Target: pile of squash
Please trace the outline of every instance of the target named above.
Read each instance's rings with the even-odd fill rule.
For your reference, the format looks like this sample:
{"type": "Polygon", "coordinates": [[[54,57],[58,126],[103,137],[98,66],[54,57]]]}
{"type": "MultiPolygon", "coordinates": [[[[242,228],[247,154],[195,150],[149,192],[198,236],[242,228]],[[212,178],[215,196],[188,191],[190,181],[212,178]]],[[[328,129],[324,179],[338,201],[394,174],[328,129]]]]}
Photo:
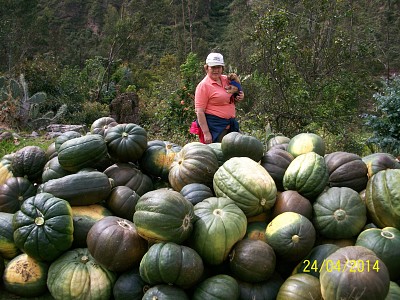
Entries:
{"type": "Polygon", "coordinates": [[[58,136],[47,150],[28,145],[0,159],[0,299],[138,299],[200,299],[204,300],[267,299],[400,299],[400,163],[389,153],[376,153],[363,157],[347,152],[326,153],[323,139],[314,133],[302,133],[290,138],[278,135],[270,139],[266,146],[254,137],[236,132],[227,134],[221,142],[207,145],[196,142],[178,145],[168,141],[148,140],[146,130],[134,123],[119,124],[109,116],[95,121],[86,135],[71,130],[58,136]]]}

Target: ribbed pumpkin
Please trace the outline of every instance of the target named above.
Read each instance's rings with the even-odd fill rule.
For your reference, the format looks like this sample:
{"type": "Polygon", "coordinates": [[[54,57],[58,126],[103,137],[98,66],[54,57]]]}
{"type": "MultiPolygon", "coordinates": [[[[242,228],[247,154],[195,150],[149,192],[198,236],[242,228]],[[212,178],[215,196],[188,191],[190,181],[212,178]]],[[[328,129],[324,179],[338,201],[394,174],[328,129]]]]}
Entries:
{"type": "Polygon", "coordinates": [[[82,134],[76,131],[68,131],[64,132],[56,138],[54,142],[55,144],[55,151],[58,152],[61,145],[65,142],[72,139],[77,138],[82,136],[82,134]]]}
{"type": "Polygon", "coordinates": [[[279,148],[275,146],[286,145],[288,145],[290,141],[290,138],[282,135],[276,135],[267,140],[267,150],[273,149],[273,148],[277,149],[279,148]]]}
{"type": "Polygon", "coordinates": [[[320,279],[321,292],[324,299],[354,299],[377,300],[381,300],[385,299],[389,289],[390,280],[388,271],[384,263],[376,255],[373,251],[361,246],[348,246],[339,249],[327,257],[325,266],[321,268],[320,279]]]}
{"type": "Polygon", "coordinates": [[[247,157],[257,162],[262,158],[264,151],[264,147],[260,140],[252,136],[243,134],[238,132],[230,132],[223,137],[221,141],[221,148],[225,161],[233,157],[247,157]]]}
{"type": "Polygon", "coordinates": [[[217,197],[224,197],[232,199],[243,211],[247,217],[254,216],[271,209],[275,202],[277,192],[275,183],[267,171],[259,164],[253,160],[247,157],[233,157],[224,163],[215,173],[213,181],[214,190],[217,197]]]}
{"type": "Polygon", "coordinates": [[[76,248],[66,252],[51,264],[48,272],[47,285],[50,292],[55,299],[72,300],[80,300],[93,299],[106,300],[111,299],[112,293],[112,289],[117,277],[115,273],[99,265],[91,255],[87,248],[76,248]]]}
{"type": "Polygon", "coordinates": [[[40,296],[46,292],[47,288],[46,282],[49,265],[47,263],[41,262],[31,257],[24,253],[22,253],[11,260],[6,266],[4,271],[3,282],[6,290],[16,295],[24,297],[29,297],[40,296]]]}
{"type": "Polygon", "coordinates": [[[196,287],[193,293],[192,300],[217,299],[221,299],[238,300],[240,296],[240,291],[238,283],[235,278],[229,275],[225,274],[219,274],[207,278],[199,284],[196,287]]]}
{"type": "Polygon", "coordinates": [[[280,214],[287,211],[291,212],[295,212],[301,214],[311,220],[312,216],[312,205],[310,201],[306,198],[301,195],[296,191],[291,190],[287,190],[279,193],[277,195],[276,201],[272,209],[272,217],[275,217],[280,214]]]}
{"type": "Polygon", "coordinates": [[[139,269],[142,279],[151,285],[162,284],[173,284],[182,288],[188,288],[192,287],[199,282],[203,274],[204,268],[202,259],[196,251],[189,247],[170,242],[165,243],[157,243],[151,246],[141,260],[139,269]]]}
{"type": "Polygon", "coordinates": [[[379,153],[374,153],[363,157],[362,159],[367,166],[368,172],[368,176],[371,177],[380,171],[388,169],[400,169],[400,164],[398,160],[392,155],[388,153],[383,153],[377,152],[379,153]]]}
{"type": "Polygon", "coordinates": [[[123,272],[133,267],[138,265],[143,256],[147,250],[147,241],[138,235],[135,224],[128,220],[114,216],[106,216],[95,223],[90,229],[87,235],[87,247],[92,256],[101,264],[109,270],[117,272],[123,272]]]}
{"type": "Polygon", "coordinates": [[[60,178],[67,175],[70,175],[72,172],[66,170],[60,165],[58,160],[58,156],[56,156],[51,159],[47,161],[44,167],[42,174],[42,183],[49,181],[49,180],[54,179],[60,178]]]}
{"type": "Polygon", "coordinates": [[[185,291],[183,289],[173,285],[161,284],[160,284],[149,288],[145,293],[143,296],[142,300],[153,300],[157,299],[168,300],[189,300],[189,298],[185,291]]]}
{"type": "Polygon", "coordinates": [[[271,246],[261,240],[249,239],[243,239],[235,244],[229,255],[229,266],[232,273],[237,279],[252,283],[265,281],[269,279],[275,271],[276,259],[275,253],[271,246]]]}
{"type": "Polygon", "coordinates": [[[0,211],[10,213],[14,213],[19,210],[22,203],[26,199],[35,195],[38,188],[32,184],[27,178],[23,177],[12,177],[7,180],[4,184],[0,185],[0,211]]]}
{"type": "Polygon", "coordinates": [[[210,187],[207,186],[203,184],[197,183],[193,183],[186,185],[182,188],[180,192],[184,197],[194,205],[203,200],[210,197],[214,196],[213,192],[210,187]]]}
{"type": "Polygon", "coordinates": [[[184,145],[179,153],[175,157],[171,165],[168,177],[169,182],[173,189],[179,192],[185,185],[192,183],[201,183],[211,187],[214,175],[219,166],[217,157],[208,145],[197,142],[191,142],[184,145]]]}
{"type": "Polygon", "coordinates": [[[149,285],[141,278],[138,267],[136,267],[120,274],[113,287],[113,295],[115,300],[128,300],[126,299],[135,300],[142,300],[145,292],[149,289],[149,285]]]}
{"type": "Polygon", "coordinates": [[[135,211],[135,207],[140,197],[136,192],[127,186],[115,186],[111,191],[111,192],[106,200],[107,207],[117,216],[128,220],[132,220],[135,211]]]}
{"type": "Polygon", "coordinates": [[[215,142],[217,143],[213,143],[207,144],[213,151],[217,157],[219,165],[220,167],[226,160],[222,151],[221,143],[215,142]]]}
{"type": "Polygon", "coordinates": [[[168,180],[169,169],[176,155],[182,148],[182,147],[174,143],[167,141],[156,140],[152,140],[147,143],[147,147],[139,160],[139,165],[141,170],[145,173],[151,176],[162,178],[164,180],[168,180]]]}
{"type": "Polygon", "coordinates": [[[288,261],[296,261],[302,259],[313,247],[316,237],[316,232],[314,227],[310,220],[300,214],[293,212],[284,212],[273,219],[268,224],[266,230],[266,238],[267,242],[274,250],[278,258],[281,258],[288,261]]]}
{"type": "Polygon", "coordinates": [[[13,217],[13,213],[0,212],[0,225],[1,223],[0,230],[0,257],[9,260],[13,258],[18,255],[20,251],[14,241],[13,234],[13,227],[12,223],[13,217]]]}
{"type": "Polygon", "coordinates": [[[64,169],[73,173],[85,168],[95,168],[104,161],[108,159],[107,147],[103,137],[97,134],[90,134],[68,140],[61,144],[60,148],[58,150],[58,159],[59,163],[64,169]]]}
{"type": "Polygon", "coordinates": [[[400,169],[389,169],[378,172],[369,179],[365,193],[365,200],[367,207],[368,213],[372,221],[380,228],[387,227],[394,227],[400,230],[400,169]]]}
{"type": "Polygon", "coordinates": [[[136,205],[133,220],[136,226],[138,233],[144,238],[149,241],[156,242],[174,242],[179,244],[186,240],[190,235],[193,229],[194,214],[193,211],[193,205],[178,192],[167,189],[158,189],[147,193],[140,197],[136,205]]]}
{"type": "Polygon", "coordinates": [[[113,179],[114,186],[126,186],[134,190],[137,194],[141,196],[147,192],[153,190],[153,184],[152,180],[149,176],[145,174],[135,165],[131,163],[115,163],[104,170],[104,174],[106,174],[109,178],[113,179]]]}
{"type": "Polygon", "coordinates": [[[73,236],[73,226],[72,211],[69,203],[65,200],[55,197],[51,194],[47,193],[39,193],[34,196],[27,199],[22,203],[20,210],[14,214],[13,219],[14,241],[18,248],[37,260],[51,262],[72,246],[73,236]]]}
{"type": "Polygon", "coordinates": [[[110,117],[100,117],[93,122],[90,127],[90,132],[93,134],[99,134],[103,136],[104,137],[106,132],[108,129],[117,125],[119,125],[118,124],[114,118],[110,117]]]}
{"type": "Polygon", "coordinates": [[[321,290],[319,281],[317,277],[304,273],[298,273],[290,276],[284,281],[279,290],[277,295],[276,300],[285,300],[289,299],[298,300],[309,299],[322,300],[321,290]]]}
{"type": "Polygon", "coordinates": [[[0,160],[0,184],[3,184],[9,178],[13,176],[13,174],[11,168],[12,157],[13,157],[15,153],[11,154],[7,154],[3,156],[0,160]]]}
{"type": "Polygon", "coordinates": [[[388,269],[391,280],[394,281],[398,280],[400,277],[400,231],[393,227],[386,227],[381,229],[379,228],[373,228],[367,229],[361,232],[357,237],[355,245],[359,246],[363,246],[373,251],[386,265],[388,269]]]}
{"type": "Polygon", "coordinates": [[[277,189],[282,191],[284,190],[283,185],[283,178],[286,170],[294,158],[290,153],[284,150],[277,148],[271,149],[266,152],[261,159],[261,164],[268,172],[274,180],[276,185],[277,189]]]}
{"type": "Polygon", "coordinates": [[[345,187],[332,187],[320,194],[313,204],[313,217],[312,221],[317,231],[322,235],[326,237],[336,239],[353,237],[359,234],[365,225],[367,220],[366,207],[359,194],[352,189],[345,187]]]}
{"type": "Polygon", "coordinates": [[[135,162],[140,159],[147,147],[147,132],[140,126],[136,124],[132,123],[128,123],[124,124],[119,124],[108,129],[105,133],[104,138],[106,142],[109,154],[113,160],[120,162],[135,162]]]}
{"type": "Polygon", "coordinates": [[[284,281],[280,275],[276,271],[268,280],[263,282],[257,283],[250,283],[243,281],[237,280],[239,285],[240,293],[240,299],[276,299],[277,294],[281,285],[282,285],[284,281]]]}
{"type": "Polygon", "coordinates": [[[355,154],[347,152],[337,151],[339,152],[328,153],[324,158],[328,169],[329,175],[329,186],[334,187],[347,187],[351,188],[356,191],[359,192],[365,189],[368,179],[368,172],[367,165],[363,162],[361,157],[355,154]]]}
{"type": "Polygon", "coordinates": [[[11,167],[13,176],[18,177],[26,177],[33,183],[41,183],[41,178],[42,172],[47,160],[46,152],[38,146],[26,146],[16,151],[12,158],[11,167]]]}
{"type": "Polygon", "coordinates": [[[323,157],[325,154],[325,143],[321,136],[314,133],[305,132],[307,133],[300,133],[291,138],[288,145],[287,151],[294,157],[311,152],[314,152],[318,154],[323,157]]]}
{"type": "Polygon", "coordinates": [[[194,211],[196,218],[189,241],[189,246],[198,252],[205,263],[212,265],[218,265],[226,260],[234,244],[243,238],[246,232],[247,220],[245,215],[241,209],[230,199],[221,197],[211,197],[200,202],[194,206],[194,211]]]}
{"type": "Polygon", "coordinates": [[[328,183],[329,179],[329,173],[323,157],[314,152],[309,152],[297,156],[290,164],[284,174],[283,183],[285,190],[293,190],[297,191],[302,195],[311,201],[312,201],[324,190],[328,183]]]}

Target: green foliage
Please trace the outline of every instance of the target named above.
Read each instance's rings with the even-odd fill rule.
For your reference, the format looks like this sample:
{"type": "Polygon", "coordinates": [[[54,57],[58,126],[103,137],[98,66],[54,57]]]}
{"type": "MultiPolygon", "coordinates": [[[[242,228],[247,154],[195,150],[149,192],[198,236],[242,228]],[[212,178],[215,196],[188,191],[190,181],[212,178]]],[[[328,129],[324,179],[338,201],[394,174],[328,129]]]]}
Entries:
{"type": "Polygon", "coordinates": [[[83,124],[90,128],[90,126],[93,122],[101,117],[108,116],[109,114],[109,109],[107,104],[102,104],[98,102],[95,102],[85,101],[82,106],[82,110],[78,111],[69,117],[68,122],[68,123],[73,124],[83,124]]]}
{"type": "Polygon", "coordinates": [[[383,81],[383,87],[380,92],[375,93],[373,96],[376,102],[376,114],[365,114],[365,124],[369,129],[373,131],[373,136],[368,139],[368,143],[373,152],[386,152],[396,156],[400,156],[400,76],[396,76],[392,80],[386,81],[388,80],[383,81]]]}

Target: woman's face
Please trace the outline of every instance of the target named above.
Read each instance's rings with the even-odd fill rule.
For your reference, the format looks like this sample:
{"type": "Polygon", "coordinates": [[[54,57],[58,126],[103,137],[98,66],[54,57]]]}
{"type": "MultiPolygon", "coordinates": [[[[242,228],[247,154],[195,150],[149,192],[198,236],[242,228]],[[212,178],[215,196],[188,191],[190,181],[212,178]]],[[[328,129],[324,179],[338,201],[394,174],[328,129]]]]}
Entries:
{"type": "Polygon", "coordinates": [[[207,73],[210,78],[216,81],[217,80],[218,80],[221,75],[223,71],[223,66],[208,66],[207,73]]]}

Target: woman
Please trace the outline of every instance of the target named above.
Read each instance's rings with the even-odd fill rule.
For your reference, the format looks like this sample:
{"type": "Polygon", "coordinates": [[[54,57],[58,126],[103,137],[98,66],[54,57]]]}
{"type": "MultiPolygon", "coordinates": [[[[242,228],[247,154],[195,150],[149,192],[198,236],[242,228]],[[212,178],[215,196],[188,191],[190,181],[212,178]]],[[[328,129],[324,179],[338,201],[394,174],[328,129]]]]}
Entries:
{"type": "Polygon", "coordinates": [[[199,127],[199,131],[200,141],[207,144],[215,142],[221,142],[223,136],[232,131],[239,132],[239,125],[235,117],[236,112],[235,105],[235,101],[241,101],[245,98],[242,90],[233,100],[227,89],[230,84],[230,82],[226,75],[222,74],[224,70],[224,61],[223,56],[219,53],[210,53],[207,57],[205,67],[206,75],[201,82],[197,85],[195,95],[195,110],[197,117],[197,123],[199,127]]]}

